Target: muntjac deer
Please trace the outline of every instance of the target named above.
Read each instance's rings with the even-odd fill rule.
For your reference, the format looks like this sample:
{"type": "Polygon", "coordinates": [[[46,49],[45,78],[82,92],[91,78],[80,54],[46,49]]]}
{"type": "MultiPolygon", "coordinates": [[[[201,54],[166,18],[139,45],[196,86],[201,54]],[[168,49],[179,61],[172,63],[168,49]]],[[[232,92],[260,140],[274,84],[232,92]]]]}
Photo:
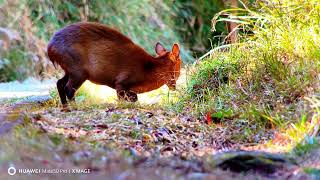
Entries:
{"type": "Polygon", "coordinates": [[[117,31],[104,25],[96,23],[82,22],[67,26],[55,33],[49,43],[47,51],[50,60],[55,64],[59,64],[65,73],[64,77],[57,81],[57,87],[63,108],[67,107],[67,99],[74,100],[74,95],[78,88],[87,80],[100,85],[106,85],[116,90],[118,98],[133,102],[138,101],[137,93],[144,93],[158,88],[165,84],[169,87],[170,90],[175,90],[176,82],[180,74],[181,64],[179,44],[174,44],[171,51],[167,51],[160,43],[155,44],[156,57],[151,56],[144,50],[131,41],[129,38],[117,31]]]}

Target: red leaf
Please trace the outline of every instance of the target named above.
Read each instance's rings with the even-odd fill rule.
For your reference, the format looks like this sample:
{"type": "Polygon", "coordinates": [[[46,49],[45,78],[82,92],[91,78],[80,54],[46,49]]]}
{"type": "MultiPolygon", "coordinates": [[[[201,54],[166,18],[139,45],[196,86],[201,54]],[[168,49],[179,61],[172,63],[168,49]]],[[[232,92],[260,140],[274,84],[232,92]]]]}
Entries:
{"type": "Polygon", "coordinates": [[[212,122],[211,113],[209,110],[206,115],[206,123],[210,125],[212,122]]]}
{"type": "Polygon", "coordinates": [[[95,126],[98,128],[105,129],[106,129],[109,127],[105,124],[99,124],[95,126]]]}
{"type": "Polygon", "coordinates": [[[50,163],[49,162],[48,160],[42,160],[42,163],[46,165],[50,163]]]}
{"type": "Polygon", "coordinates": [[[103,131],[100,130],[96,130],[96,133],[101,133],[103,131]]]}

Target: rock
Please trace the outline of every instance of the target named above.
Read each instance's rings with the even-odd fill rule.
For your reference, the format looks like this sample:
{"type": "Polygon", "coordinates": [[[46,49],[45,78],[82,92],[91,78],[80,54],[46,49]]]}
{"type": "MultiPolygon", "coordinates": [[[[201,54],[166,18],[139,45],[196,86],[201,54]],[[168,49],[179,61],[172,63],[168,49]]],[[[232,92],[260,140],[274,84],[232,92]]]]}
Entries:
{"type": "Polygon", "coordinates": [[[284,155],[255,151],[244,151],[238,150],[240,151],[231,151],[217,154],[213,156],[213,160],[216,167],[224,170],[228,170],[239,173],[242,172],[246,172],[251,171],[261,173],[259,174],[269,175],[273,173],[277,170],[282,169],[285,167],[293,166],[297,164],[291,160],[284,155]]]}
{"type": "Polygon", "coordinates": [[[20,41],[21,41],[21,38],[19,34],[15,31],[11,29],[0,27],[0,45],[1,49],[7,50],[9,47],[11,42],[15,40],[20,41]]]}

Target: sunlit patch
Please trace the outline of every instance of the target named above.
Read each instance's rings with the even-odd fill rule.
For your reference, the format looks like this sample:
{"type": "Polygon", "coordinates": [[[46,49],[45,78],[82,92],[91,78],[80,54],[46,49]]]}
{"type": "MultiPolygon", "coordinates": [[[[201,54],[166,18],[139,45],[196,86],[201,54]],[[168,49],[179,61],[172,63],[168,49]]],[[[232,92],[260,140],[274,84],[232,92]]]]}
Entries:
{"type": "Polygon", "coordinates": [[[90,82],[91,81],[86,81],[77,92],[77,94],[76,101],[80,101],[80,102],[85,100],[88,101],[95,103],[96,103],[115,102],[116,98],[116,91],[106,86],[98,85],[95,84],[90,82]]]}
{"type": "MultiPolygon", "coordinates": [[[[89,81],[86,81],[81,87],[78,91],[77,94],[76,101],[80,102],[85,101],[91,103],[99,104],[100,103],[113,103],[118,102],[118,99],[115,90],[107,86],[99,85],[93,83],[89,81]]],[[[181,71],[181,73],[180,77],[177,82],[177,90],[175,91],[169,91],[169,88],[165,85],[160,88],[146,93],[138,94],[138,102],[141,104],[161,104],[169,102],[176,102],[178,99],[179,89],[183,88],[185,86],[186,80],[185,75],[185,71],[181,71]]]]}
{"type": "Polygon", "coordinates": [[[15,81],[3,83],[0,83],[0,99],[11,98],[22,98],[30,96],[42,96],[47,95],[49,94],[49,90],[56,87],[56,79],[52,79],[41,81],[38,80],[34,78],[29,78],[22,82],[16,81],[15,81]]]}

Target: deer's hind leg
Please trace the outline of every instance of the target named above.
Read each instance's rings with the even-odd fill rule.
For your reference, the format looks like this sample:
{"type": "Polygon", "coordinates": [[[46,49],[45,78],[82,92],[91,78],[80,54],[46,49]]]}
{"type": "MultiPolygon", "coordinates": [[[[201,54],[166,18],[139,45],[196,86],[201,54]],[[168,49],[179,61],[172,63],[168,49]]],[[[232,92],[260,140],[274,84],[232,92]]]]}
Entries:
{"type": "Polygon", "coordinates": [[[64,89],[65,89],[66,94],[67,98],[71,101],[73,101],[75,100],[74,95],[75,97],[75,93],[85,81],[87,78],[85,74],[86,73],[81,72],[77,72],[75,73],[70,73],[68,82],[67,83],[64,89]]]}
{"type": "Polygon", "coordinates": [[[65,87],[68,81],[69,77],[68,73],[66,73],[63,78],[59,79],[57,82],[57,87],[60,99],[63,106],[65,107],[67,103],[66,96],[65,87]]]}
{"type": "Polygon", "coordinates": [[[85,70],[83,68],[81,64],[81,56],[76,49],[69,48],[65,50],[65,57],[67,60],[65,61],[67,70],[69,75],[69,78],[67,83],[64,89],[66,93],[67,98],[72,101],[74,101],[74,97],[75,93],[78,89],[85,81],[87,78],[87,74],[85,70]]]}

